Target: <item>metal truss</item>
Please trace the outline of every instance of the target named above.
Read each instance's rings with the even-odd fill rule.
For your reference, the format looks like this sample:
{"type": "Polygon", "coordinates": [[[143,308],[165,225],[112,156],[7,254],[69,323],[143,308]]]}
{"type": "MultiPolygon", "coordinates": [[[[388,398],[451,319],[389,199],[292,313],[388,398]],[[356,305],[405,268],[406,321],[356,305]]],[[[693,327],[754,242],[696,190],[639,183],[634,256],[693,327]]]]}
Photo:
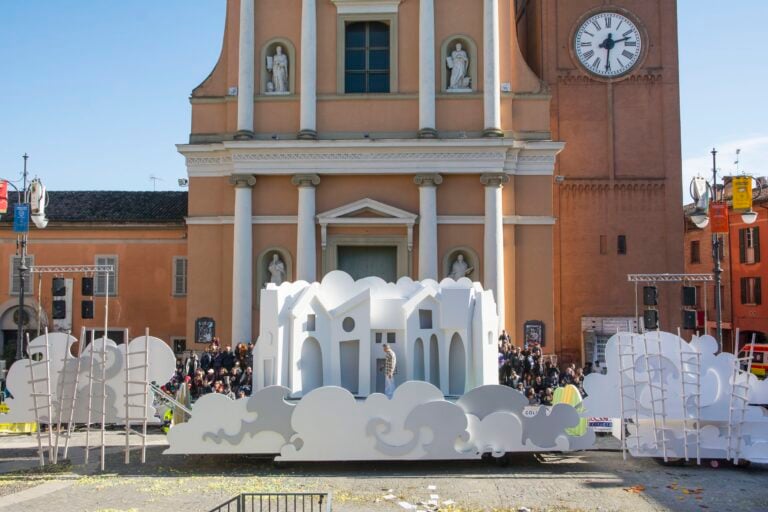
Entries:
{"type": "Polygon", "coordinates": [[[672,282],[710,282],[714,280],[713,274],[628,274],[628,282],[641,283],[672,282]]]}
{"type": "Polygon", "coordinates": [[[114,266],[110,265],[80,265],[78,266],[38,266],[30,267],[29,272],[33,274],[56,273],[54,274],[73,273],[114,273],[114,266]]]}

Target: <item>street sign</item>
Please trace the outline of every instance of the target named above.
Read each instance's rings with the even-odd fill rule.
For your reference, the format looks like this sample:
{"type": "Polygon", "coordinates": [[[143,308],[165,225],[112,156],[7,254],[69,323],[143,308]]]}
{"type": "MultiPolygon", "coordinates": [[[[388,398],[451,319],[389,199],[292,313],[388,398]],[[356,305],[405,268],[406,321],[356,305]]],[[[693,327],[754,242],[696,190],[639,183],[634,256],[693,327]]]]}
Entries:
{"type": "Polygon", "coordinates": [[[733,210],[736,212],[743,213],[750,212],[752,208],[752,178],[748,176],[739,176],[732,179],[733,210]]]}
{"type": "Polygon", "coordinates": [[[710,224],[712,233],[723,234],[727,234],[729,231],[728,216],[728,205],[723,202],[713,203],[710,204],[710,224]]]}
{"type": "Polygon", "coordinates": [[[25,204],[18,204],[14,206],[14,218],[13,231],[17,233],[27,233],[29,230],[29,222],[30,218],[29,213],[29,205],[25,204]]]}

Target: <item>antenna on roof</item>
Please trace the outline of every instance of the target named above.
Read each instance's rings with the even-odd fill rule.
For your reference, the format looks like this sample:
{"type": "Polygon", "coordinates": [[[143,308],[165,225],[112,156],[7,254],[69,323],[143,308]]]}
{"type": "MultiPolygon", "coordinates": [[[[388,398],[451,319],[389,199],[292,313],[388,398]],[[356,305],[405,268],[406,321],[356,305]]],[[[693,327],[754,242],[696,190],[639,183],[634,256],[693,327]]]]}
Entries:
{"type": "Polygon", "coordinates": [[[153,191],[156,191],[156,186],[158,181],[165,181],[161,178],[157,177],[153,175],[150,175],[149,180],[151,180],[153,183],[153,191]]]}
{"type": "Polygon", "coordinates": [[[736,152],[736,159],[734,163],[735,163],[736,169],[736,174],[740,173],[739,172],[740,161],[740,157],[741,149],[737,149],[736,152]]]}

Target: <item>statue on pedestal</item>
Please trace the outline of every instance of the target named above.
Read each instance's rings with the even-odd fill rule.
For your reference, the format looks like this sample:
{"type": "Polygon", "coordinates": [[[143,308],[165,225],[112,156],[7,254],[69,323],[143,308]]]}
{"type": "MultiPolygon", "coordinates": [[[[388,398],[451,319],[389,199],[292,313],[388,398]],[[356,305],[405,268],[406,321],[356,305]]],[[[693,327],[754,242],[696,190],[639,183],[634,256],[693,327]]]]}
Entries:
{"type": "Polygon", "coordinates": [[[285,265],[276,252],[272,257],[272,260],[269,265],[268,269],[270,273],[270,282],[279,286],[284,280],[286,274],[285,265]]]}
{"type": "Polygon", "coordinates": [[[289,94],[288,73],[288,58],[283,52],[282,46],[277,46],[275,50],[276,54],[267,57],[267,70],[271,72],[272,76],[272,80],[267,85],[267,92],[275,94],[289,94]]]}
{"type": "Polygon", "coordinates": [[[469,67],[469,60],[466,51],[464,51],[461,43],[457,43],[455,49],[447,59],[447,64],[451,72],[448,89],[450,91],[469,91],[471,79],[467,74],[469,67]]]}
{"type": "Polygon", "coordinates": [[[455,280],[458,280],[471,274],[474,269],[468,265],[464,258],[463,254],[458,254],[457,259],[453,263],[450,272],[447,276],[455,280]]]}

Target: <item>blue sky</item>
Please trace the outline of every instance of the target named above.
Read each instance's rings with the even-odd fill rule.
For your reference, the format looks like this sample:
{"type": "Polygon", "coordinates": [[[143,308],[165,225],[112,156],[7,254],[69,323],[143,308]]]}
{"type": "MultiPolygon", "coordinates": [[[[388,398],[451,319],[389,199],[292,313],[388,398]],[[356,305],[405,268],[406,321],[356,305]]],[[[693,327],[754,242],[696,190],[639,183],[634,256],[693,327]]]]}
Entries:
{"type": "MultiPolygon", "coordinates": [[[[134,0],[121,2],[100,0],[1,0],[0,29],[0,177],[15,178],[21,169],[21,153],[30,153],[30,172],[41,176],[50,189],[103,189],[152,190],[155,175],[157,190],[178,190],[176,179],[185,176],[183,160],[173,146],[187,139],[190,123],[189,92],[209,73],[219,54],[222,35],[225,0],[134,0]]],[[[768,15],[768,3],[764,0],[679,0],[683,166],[685,178],[710,168],[709,150],[716,145],[721,151],[720,167],[731,172],[737,147],[742,149],[742,170],[768,176],[768,108],[763,89],[768,80],[768,62],[765,57],[763,24],[768,15]]]]}

